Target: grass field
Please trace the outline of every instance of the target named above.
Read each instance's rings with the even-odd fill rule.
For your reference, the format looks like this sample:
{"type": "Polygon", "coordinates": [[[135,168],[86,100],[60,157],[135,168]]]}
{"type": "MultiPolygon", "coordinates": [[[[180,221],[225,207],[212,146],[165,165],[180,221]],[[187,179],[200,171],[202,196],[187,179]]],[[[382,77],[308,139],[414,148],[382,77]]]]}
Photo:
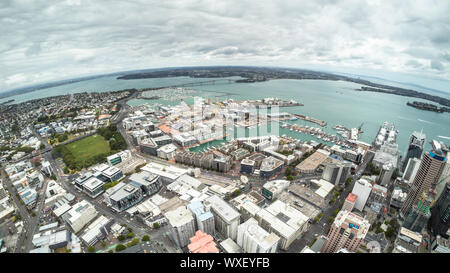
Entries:
{"type": "Polygon", "coordinates": [[[65,146],[70,150],[74,157],[81,161],[88,159],[96,155],[109,152],[110,148],[109,143],[102,136],[98,135],[93,135],[71,143],[65,146]]]}

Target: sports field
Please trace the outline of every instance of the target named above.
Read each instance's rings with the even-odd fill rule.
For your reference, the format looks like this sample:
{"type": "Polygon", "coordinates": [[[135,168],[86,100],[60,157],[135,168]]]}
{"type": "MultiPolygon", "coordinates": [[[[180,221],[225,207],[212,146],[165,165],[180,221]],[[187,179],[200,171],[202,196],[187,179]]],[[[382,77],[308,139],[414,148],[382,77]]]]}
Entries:
{"type": "Polygon", "coordinates": [[[66,145],[66,146],[77,160],[78,161],[83,161],[92,157],[99,154],[106,153],[110,151],[110,147],[108,142],[102,136],[98,135],[93,135],[71,143],[66,145]]]}

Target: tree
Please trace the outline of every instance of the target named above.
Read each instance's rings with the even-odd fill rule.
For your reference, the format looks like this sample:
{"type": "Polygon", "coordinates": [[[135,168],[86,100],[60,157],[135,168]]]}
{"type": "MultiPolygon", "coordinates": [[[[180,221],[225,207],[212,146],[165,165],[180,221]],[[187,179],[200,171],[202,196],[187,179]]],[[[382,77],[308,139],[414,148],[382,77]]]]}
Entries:
{"type": "Polygon", "coordinates": [[[378,226],[375,232],[377,234],[384,232],[383,231],[383,229],[379,226],[378,226]]]}
{"type": "Polygon", "coordinates": [[[89,254],[90,253],[94,253],[96,249],[95,248],[94,246],[89,246],[88,249],[89,254]]]}
{"type": "Polygon", "coordinates": [[[56,180],[56,177],[53,173],[50,177],[51,180],[56,180]]]}
{"type": "Polygon", "coordinates": [[[120,235],[116,238],[121,242],[125,240],[125,236],[124,235],[120,235]]]}
{"type": "Polygon", "coordinates": [[[295,180],[293,179],[295,178],[291,175],[289,175],[285,178],[289,181],[295,180]]]}
{"type": "Polygon", "coordinates": [[[154,230],[155,229],[158,229],[160,227],[159,223],[155,222],[153,225],[154,230]]]}
{"type": "Polygon", "coordinates": [[[328,218],[328,222],[331,223],[333,222],[335,218],[332,216],[331,216],[328,218]]]}
{"type": "Polygon", "coordinates": [[[350,177],[348,178],[347,179],[345,183],[345,186],[347,186],[352,182],[352,178],[350,177]]]}
{"type": "Polygon", "coordinates": [[[339,212],[339,208],[338,208],[334,210],[333,215],[336,216],[339,212]]]}
{"type": "Polygon", "coordinates": [[[135,171],[139,173],[140,171],[141,173],[141,168],[145,166],[147,164],[145,163],[143,164],[139,164],[141,165],[136,166],[135,171]]]}
{"type": "Polygon", "coordinates": [[[144,241],[150,241],[150,237],[148,235],[144,235],[141,240],[144,241]]]}
{"type": "Polygon", "coordinates": [[[394,233],[396,233],[394,228],[390,226],[389,226],[386,232],[385,231],[385,236],[390,239],[396,234],[394,233]]]}
{"type": "Polygon", "coordinates": [[[139,243],[139,239],[138,238],[134,238],[132,241],[127,244],[127,247],[130,247],[138,244],[139,243]]]}
{"type": "Polygon", "coordinates": [[[133,232],[129,232],[127,235],[128,238],[132,238],[136,236],[135,235],[133,232]]]}
{"type": "Polygon", "coordinates": [[[117,245],[115,249],[116,249],[116,252],[119,252],[127,248],[126,247],[126,246],[122,244],[118,244],[120,245],[117,245]]]}
{"type": "Polygon", "coordinates": [[[286,172],[285,171],[286,176],[290,176],[292,172],[290,167],[287,167],[286,172]]]}

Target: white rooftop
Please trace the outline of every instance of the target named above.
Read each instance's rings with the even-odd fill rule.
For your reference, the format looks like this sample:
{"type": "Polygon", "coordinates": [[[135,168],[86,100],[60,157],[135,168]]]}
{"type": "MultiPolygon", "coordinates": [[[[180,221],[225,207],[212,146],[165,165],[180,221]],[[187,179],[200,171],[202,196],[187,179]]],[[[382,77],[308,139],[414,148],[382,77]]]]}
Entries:
{"type": "Polygon", "coordinates": [[[225,221],[230,222],[240,217],[240,213],[238,212],[222,199],[216,195],[213,195],[206,199],[204,203],[206,207],[208,202],[211,206],[218,215],[225,220],[225,221]]]}
{"type": "Polygon", "coordinates": [[[166,212],[165,215],[169,222],[173,227],[177,227],[182,226],[194,220],[192,212],[188,210],[186,206],[181,206],[177,208],[177,209],[166,212]]]}

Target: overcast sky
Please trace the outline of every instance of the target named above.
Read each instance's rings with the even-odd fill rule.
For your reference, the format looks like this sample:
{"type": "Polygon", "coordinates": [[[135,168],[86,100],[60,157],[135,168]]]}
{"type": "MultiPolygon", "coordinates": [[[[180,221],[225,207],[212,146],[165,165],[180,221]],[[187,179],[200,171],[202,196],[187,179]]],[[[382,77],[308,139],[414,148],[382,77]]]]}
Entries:
{"type": "Polygon", "coordinates": [[[295,1],[231,0],[221,1],[203,0],[162,1],[66,0],[0,0],[0,92],[17,87],[37,83],[88,75],[146,68],[192,65],[266,65],[349,71],[361,71],[374,70],[406,73],[450,80],[450,1],[393,1],[313,0],[295,1]]]}

